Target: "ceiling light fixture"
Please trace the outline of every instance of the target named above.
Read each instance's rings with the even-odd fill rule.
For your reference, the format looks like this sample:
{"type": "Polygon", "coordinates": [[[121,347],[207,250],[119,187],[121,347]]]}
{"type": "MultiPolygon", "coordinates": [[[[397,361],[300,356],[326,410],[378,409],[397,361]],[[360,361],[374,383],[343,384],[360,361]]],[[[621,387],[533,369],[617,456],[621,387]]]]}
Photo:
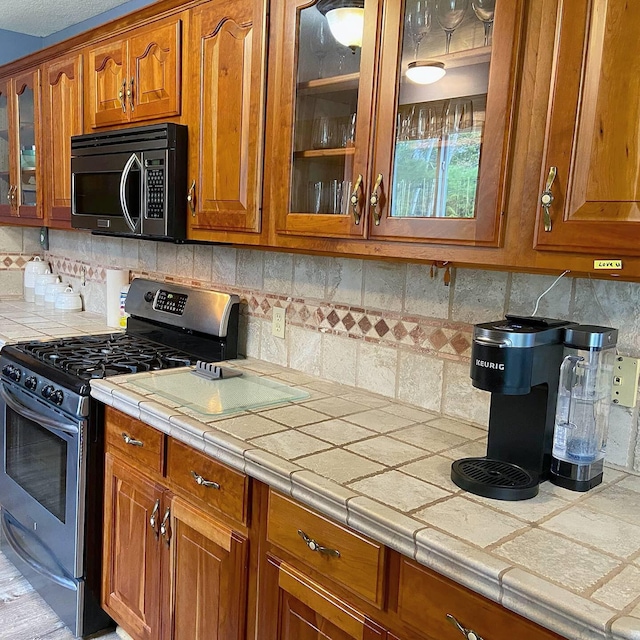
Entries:
{"type": "Polygon", "coordinates": [[[424,85],[433,83],[441,79],[446,73],[443,63],[435,61],[428,61],[422,60],[409,63],[406,73],[408,79],[415,83],[424,85]]]}
{"type": "Polygon", "coordinates": [[[350,48],[354,53],[356,48],[361,47],[362,43],[364,28],[364,0],[319,0],[316,6],[319,12],[326,16],[333,37],[340,43],[350,48]]]}

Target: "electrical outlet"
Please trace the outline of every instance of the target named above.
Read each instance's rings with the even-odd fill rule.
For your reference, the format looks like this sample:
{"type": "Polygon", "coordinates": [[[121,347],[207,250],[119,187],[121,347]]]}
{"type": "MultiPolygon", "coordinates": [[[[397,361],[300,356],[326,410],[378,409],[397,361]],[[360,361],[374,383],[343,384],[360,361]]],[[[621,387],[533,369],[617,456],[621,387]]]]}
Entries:
{"type": "Polygon", "coordinates": [[[640,360],[633,358],[620,356],[616,356],[616,360],[614,366],[612,396],[612,403],[628,407],[635,407],[638,388],[638,380],[640,364],[640,360]]]}
{"type": "Polygon", "coordinates": [[[286,309],[279,307],[273,307],[272,312],[272,335],[276,337],[283,338],[285,337],[285,319],[286,309]]]}

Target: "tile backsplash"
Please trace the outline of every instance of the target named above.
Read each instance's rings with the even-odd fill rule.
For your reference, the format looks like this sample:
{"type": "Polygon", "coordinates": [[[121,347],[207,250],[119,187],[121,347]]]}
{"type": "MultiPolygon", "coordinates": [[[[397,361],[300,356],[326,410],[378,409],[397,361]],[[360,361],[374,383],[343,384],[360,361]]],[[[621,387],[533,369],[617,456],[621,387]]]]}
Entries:
{"type": "MultiPolygon", "coordinates": [[[[150,241],[93,236],[84,232],[50,231],[50,250],[44,254],[56,271],[63,274],[83,294],[86,310],[105,313],[105,268],[125,268],[138,275],[237,293],[241,299],[241,353],[363,389],[482,426],[488,422],[489,394],[472,386],[469,375],[472,324],[501,318],[506,313],[532,314],[537,297],[551,285],[556,277],[458,268],[450,270],[423,265],[282,253],[214,245],[177,245],[150,241]],[[286,307],[286,338],[271,336],[272,307],[286,307]]],[[[640,284],[573,278],[567,274],[540,301],[538,315],[619,328],[619,354],[640,357],[640,284]]],[[[640,439],[638,435],[638,410],[612,406],[607,454],[608,464],[640,473],[640,439]]],[[[18,230],[7,233],[16,247],[18,230]]],[[[10,249],[0,244],[0,254],[10,249]]]]}

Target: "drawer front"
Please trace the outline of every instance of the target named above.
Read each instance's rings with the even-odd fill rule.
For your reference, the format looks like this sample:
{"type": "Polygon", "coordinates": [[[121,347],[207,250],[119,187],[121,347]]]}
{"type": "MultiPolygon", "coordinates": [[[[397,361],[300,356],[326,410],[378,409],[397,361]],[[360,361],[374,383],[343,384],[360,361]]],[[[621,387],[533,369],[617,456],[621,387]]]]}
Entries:
{"type": "Polygon", "coordinates": [[[126,460],[144,468],[162,474],[164,466],[165,435],[153,428],[112,408],[107,407],[105,411],[106,437],[106,450],[124,455],[126,460]]]}
{"type": "Polygon", "coordinates": [[[349,590],[381,608],[383,600],[384,546],[368,539],[355,532],[320,515],[286,497],[271,490],[269,501],[268,525],[267,536],[270,542],[349,590]]]}
{"type": "Polygon", "coordinates": [[[184,491],[185,498],[196,497],[211,507],[242,523],[246,523],[247,517],[248,489],[248,477],[170,437],[168,447],[167,475],[171,482],[184,491]]]}
{"type": "Polygon", "coordinates": [[[399,617],[405,622],[416,629],[427,632],[428,636],[436,640],[459,640],[463,637],[453,621],[447,618],[447,613],[455,618],[459,624],[482,638],[496,640],[561,640],[561,637],[487,599],[436,573],[403,557],[401,561],[398,606],[399,617]]]}

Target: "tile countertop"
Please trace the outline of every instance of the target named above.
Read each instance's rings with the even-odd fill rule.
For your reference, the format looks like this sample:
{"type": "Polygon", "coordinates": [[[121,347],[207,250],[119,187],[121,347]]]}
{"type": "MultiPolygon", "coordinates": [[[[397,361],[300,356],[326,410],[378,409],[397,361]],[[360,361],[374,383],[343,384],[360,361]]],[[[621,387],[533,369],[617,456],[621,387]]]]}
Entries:
{"type": "Polygon", "coordinates": [[[78,312],[62,312],[33,303],[27,302],[20,298],[1,297],[0,302],[0,346],[10,342],[47,339],[99,333],[112,333],[120,330],[116,328],[108,327],[104,316],[84,311],[78,312]]]}
{"type": "Polygon", "coordinates": [[[422,563],[522,615],[570,639],[640,639],[640,478],[607,468],[604,483],[588,493],[575,493],[544,482],[537,498],[516,502],[489,500],[463,492],[450,481],[450,464],[456,458],[486,454],[486,430],[476,425],[456,421],[353,388],[331,383],[252,358],[231,363],[251,374],[265,376],[308,391],[311,397],[293,403],[222,417],[203,414],[144,389],[136,383],[177,370],[112,377],[91,382],[92,396],[242,471],[422,563]]]}

